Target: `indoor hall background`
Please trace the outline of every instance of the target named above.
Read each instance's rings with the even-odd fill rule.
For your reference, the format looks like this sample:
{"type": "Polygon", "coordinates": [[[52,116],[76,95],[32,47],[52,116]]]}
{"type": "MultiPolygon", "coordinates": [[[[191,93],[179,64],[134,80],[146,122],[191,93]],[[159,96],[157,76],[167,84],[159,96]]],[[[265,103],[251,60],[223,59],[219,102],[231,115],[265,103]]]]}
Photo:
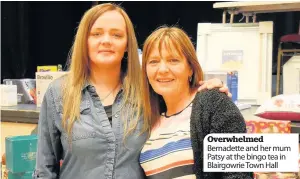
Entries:
{"type": "MultiPolygon", "coordinates": [[[[35,78],[36,65],[52,65],[61,64],[65,66],[77,27],[84,12],[94,4],[106,3],[101,1],[95,2],[5,2],[1,2],[1,82],[5,79],[35,78]]],[[[166,24],[171,25],[176,24],[184,29],[190,36],[195,45],[196,44],[197,32],[197,23],[204,22],[221,23],[222,11],[217,9],[213,9],[213,1],[205,2],[190,2],[169,2],[158,1],[148,2],[126,1],[124,2],[115,2],[125,8],[131,19],[134,24],[139,46],[141,48],[146,37],[159,26],[166,24]]],[[[273,54],[273,74],[276,74],[276,63],[278,43],[280,37],[285,34],[294,33],[298,33],[298,23],[300,19],[300,12],[288,12],[282,13],[261,14],[257,15],[257,21],[274,21],[273,54]]],[[[236,16],[235,23],[243,17],[241,16],[236,16]]]]}

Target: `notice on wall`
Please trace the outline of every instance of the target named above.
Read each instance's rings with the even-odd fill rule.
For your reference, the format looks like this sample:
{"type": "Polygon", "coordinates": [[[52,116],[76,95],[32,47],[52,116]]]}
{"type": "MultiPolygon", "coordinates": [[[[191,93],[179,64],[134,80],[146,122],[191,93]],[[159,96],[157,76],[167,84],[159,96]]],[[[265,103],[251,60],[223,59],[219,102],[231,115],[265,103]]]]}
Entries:
{"type": "Polygon", "coordinates": [[[298,172],[299,150],[298,146],[299,134],[208,134],[204,140],[204,172],[298,172]]]}
{"type": "Polygon", "coordinates": [[[222,69],[233,70],[237,70],[241,68],[243,64],[243,50],[223,50],[222,53],[222,63],[221,67],[222,69]]]}

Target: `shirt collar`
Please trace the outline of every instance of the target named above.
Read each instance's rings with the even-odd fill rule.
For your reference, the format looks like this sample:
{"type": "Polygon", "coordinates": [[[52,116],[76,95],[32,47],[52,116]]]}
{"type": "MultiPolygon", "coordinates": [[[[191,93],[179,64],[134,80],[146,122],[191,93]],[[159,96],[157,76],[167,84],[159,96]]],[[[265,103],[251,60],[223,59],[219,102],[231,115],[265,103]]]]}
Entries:
{"type": "Polygon", "coordinates": [[[86,79],[82,88],[82,91],[86,89],[87,87],[92,86],[90,82],[87,80],[86,79]]]}
{"type": "MultiPolygon", "coordinates": [[[[84,84],[82,88],[82,92],[83,91],[89,87],[92,87],[93,86],[90,82],[89,80],[85,80],[84,84]]],[[[123,85],[121,85],[120,91],[121,93],[124,89],[123,85]]]]}

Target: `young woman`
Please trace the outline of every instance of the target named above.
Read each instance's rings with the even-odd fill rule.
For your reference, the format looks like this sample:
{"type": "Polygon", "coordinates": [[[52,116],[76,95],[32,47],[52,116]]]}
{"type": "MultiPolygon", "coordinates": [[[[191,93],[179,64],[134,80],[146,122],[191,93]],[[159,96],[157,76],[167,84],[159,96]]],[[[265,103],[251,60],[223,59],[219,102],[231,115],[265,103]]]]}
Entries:
{"type": "Polygon", "coordinates": [[[195,179],[247,179],[252,178],[252,173],[207,173],[203,172],[203,140],[206,135],[212,133],[246,133],[246,126],[243,117],[234,103],[224,94],[216,90],[211,90],[197,93],[197,82],[203,80],[203,73],[201,67],[198,62],[194,48],[187,34],[181,29],[174,27],[163,27],[153,32],[147,39],[144,44],[142,69],[143,77],[143,87],[144,117],[151,129],[150,137],[143,148],[140,157],[140,162],[148,179],[169,179],[174,178],[195,179]]]}
{"type": "MultiPolygon", "coordinates": [[[[125,11],[116,5],[107,3],[93,7],[85,13],[79,25],[73,46],[70,67],[67,75],[51,83],[46,93],[41,107],[38,128],[38,144],[36,168],[34,177],[46,179],[54,178],[69,179],[105,179],[139,179],[144,178],[144,173],[138,162],[140,151],[148,136],[148,126],[142,118],[142,109],[141,76],[138,54],[138,47],[132,23],[125,11]],[[60,160],[64,161],[60,168],[60,160]]],[[[219,82],[213,81],[211,85],[218,87],[222,86],[219,82]]],[[[223,91],[228,92],[228,88],[224,87],[223,91]]]]}

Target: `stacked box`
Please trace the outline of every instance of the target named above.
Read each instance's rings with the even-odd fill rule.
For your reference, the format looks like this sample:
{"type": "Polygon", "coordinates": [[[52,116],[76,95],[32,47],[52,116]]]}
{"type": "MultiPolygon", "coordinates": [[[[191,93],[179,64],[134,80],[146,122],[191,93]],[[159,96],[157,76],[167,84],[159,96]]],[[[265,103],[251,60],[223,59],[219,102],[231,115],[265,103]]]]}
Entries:
{"type": "Polygon", "coordinates": [[[36,162],[37,142],[37,135],[29,135],[25,136],[18,136],[6,137],[6,166],[7,170],[13,174],[24,172],[33,172],[35,167],[36,162]]]}

